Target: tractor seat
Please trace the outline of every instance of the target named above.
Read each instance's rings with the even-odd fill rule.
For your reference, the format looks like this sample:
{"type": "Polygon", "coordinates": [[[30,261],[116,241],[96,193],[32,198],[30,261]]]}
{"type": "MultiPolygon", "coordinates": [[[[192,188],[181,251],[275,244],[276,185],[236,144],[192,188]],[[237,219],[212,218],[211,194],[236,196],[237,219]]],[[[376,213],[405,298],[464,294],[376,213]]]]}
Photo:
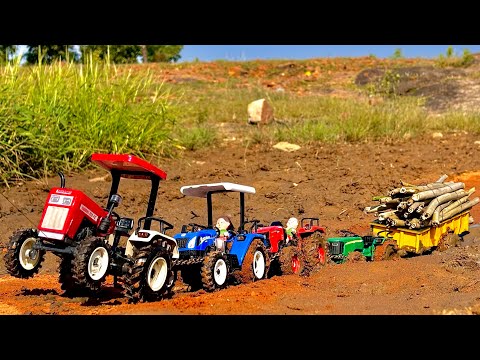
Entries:
{"type": "Polygon", "coordinates": [[[269,225],[272,226],[279,226],[283,227],[283,223],[282,225],[281,221],[274,221],[269,225]]]}

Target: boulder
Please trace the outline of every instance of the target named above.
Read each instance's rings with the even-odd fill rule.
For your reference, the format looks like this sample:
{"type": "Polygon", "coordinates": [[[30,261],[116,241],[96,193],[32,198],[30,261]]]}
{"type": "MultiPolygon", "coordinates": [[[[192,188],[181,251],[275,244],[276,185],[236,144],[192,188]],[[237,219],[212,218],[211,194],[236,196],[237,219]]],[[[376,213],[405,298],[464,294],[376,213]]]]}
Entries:
{"type": "Polygon", "coordinates": [[[274,118],[273,109],[269,102],[265,99],[260,99],[250,103],[248,106],[248,123],[253,124],[267,124],[271,122],[274,118]]]}

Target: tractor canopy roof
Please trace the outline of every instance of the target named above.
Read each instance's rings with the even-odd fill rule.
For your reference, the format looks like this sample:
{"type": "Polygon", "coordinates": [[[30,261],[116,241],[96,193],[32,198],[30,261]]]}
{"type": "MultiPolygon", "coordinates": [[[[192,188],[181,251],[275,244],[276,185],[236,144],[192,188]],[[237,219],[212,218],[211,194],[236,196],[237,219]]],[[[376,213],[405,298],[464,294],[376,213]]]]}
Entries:
{"type": "Polygon", "coordinates": [[[165,181],[167,175],[164,171],[144,160],[133,155],[123,154],[104,154],[94,153],[91,157],[91,161],[104,168],[110,171],[117,171],[121,177],[133,179],[150,179],[152,174],[165,181]]]}
{"type": "Polygon", "coordinates": [[[191,196],[204,198],[207,197],[207,194],[213,192],[233,192],[248,193],[253,194],[256,192],[254,187],[243,185],[226,182],[220,183],[203,184],[184,186],[180,189],[181,193],[187,196],[191,196]]]}

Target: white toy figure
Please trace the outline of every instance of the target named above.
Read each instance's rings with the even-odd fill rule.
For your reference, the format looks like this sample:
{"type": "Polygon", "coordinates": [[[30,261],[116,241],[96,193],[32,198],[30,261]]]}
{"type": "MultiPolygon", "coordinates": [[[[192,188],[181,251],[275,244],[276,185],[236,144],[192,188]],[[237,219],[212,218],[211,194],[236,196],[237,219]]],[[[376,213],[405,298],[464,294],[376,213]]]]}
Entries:
{"type": "Polygon", "coordinates": [[[292,217],[287,221],[285,230],[287,235],[287,241],[286,239],[287,244],[290,240],[292,240],[296,233],[297,228],[299,223],[297,218],[294,217],[292,217]]]}
{"type": "Polygon", "coordinates": [[[217,219],[216,226],[219,230],[220,232],[219,236],[216,240],[215,243],[218,250],[223,251],[225,250],[225,241],[229,239],[233,236],[231,232],[229,232],[234,230],[234,227],[232,223],[230,218],[227,216],[222,216],[217,219]]]}

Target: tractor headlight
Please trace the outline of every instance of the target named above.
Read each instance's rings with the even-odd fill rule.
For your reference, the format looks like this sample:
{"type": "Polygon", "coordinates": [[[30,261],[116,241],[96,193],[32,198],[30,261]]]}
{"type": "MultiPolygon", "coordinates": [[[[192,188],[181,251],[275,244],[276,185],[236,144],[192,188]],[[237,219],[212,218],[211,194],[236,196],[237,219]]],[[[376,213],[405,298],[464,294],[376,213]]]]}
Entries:
{"type": "Polygon", "coordinates": [[[191,249],[195,247],[197,238],[197,236],[195,236],[189,240],[187,244],[187,248],[191,249]]]}

